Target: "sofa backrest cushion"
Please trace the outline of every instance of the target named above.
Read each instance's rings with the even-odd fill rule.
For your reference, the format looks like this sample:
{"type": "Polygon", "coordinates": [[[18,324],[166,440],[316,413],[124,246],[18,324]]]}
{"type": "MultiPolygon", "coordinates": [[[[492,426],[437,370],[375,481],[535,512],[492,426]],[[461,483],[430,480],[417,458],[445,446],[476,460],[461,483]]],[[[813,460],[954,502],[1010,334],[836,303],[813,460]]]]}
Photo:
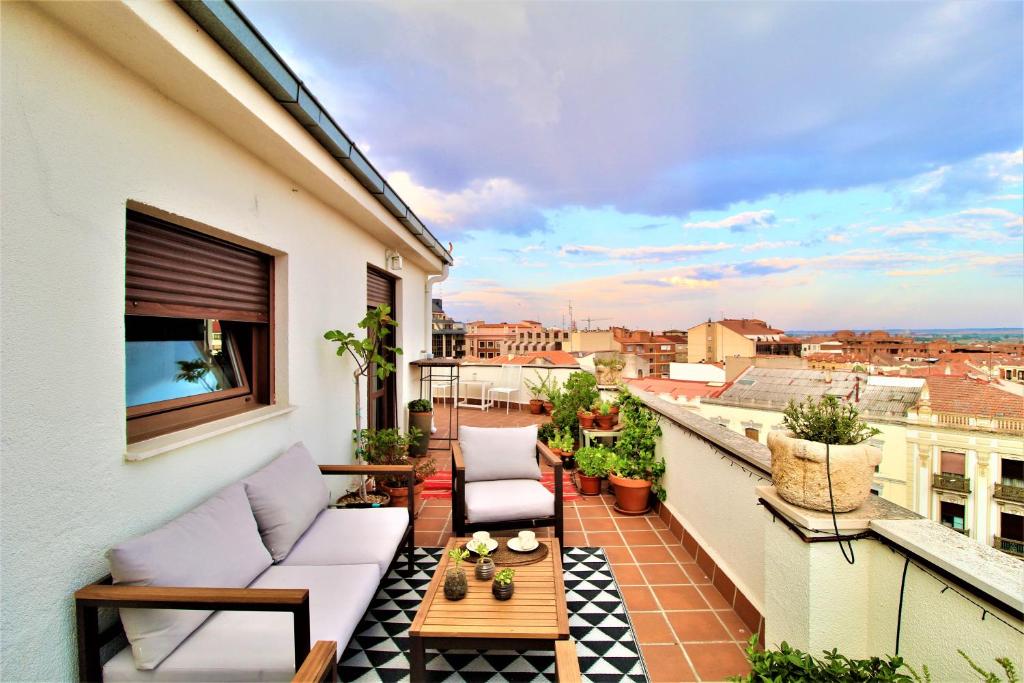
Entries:
{"type": "Polygon", "coordinates": [[[300,441],[269,464],[242,481],[263,540],[275,563],[283,560],[297,541],[329,503],[330,494],[318,467],[307,449],[300,441]]]}
{"type": "MultiPolygon", "coordinates": [[[[247,586],[272,564],[270,555],[263,544],[245,492],[240,482],[226,488],[202,504],[154,531],[114,546],[107,554],[114,583],[143,586],[218,587],[238,588],[247,586]]],[[[153,669],[210,616],[211,611],[126,608],[119,612],[138,669],[153,669]]]]}
{"type": "Polygon", "coordinates": [[[512,428],[486,428],[461,426],[459,430],[459,441],[466,469],[466,482],[514,479],[527,479],[540,480],[541,474],[536,454],[537,432],[537,425],[524,427],[512,428]]]}

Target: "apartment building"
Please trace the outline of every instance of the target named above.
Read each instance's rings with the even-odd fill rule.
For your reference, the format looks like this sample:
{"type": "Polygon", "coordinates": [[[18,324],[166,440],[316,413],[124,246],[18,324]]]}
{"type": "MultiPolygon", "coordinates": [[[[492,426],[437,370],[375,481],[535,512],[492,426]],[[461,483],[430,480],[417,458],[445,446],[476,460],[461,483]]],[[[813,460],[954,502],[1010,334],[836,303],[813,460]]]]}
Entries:
{"type": "Polygon", "coordinates": [[[466,354],[466,325],[460,322],[456,322],[453,318],[444,312],[442,299],[434,298],[432,302],[432,353],[435,358],[463,358],[466,354]]]}
{"type": "Polygon", "coordinates": [[[544,351],[562,351],[568,340],[568,333],[560,328],[554,327],[535,329],[531,328],[525,329],[517,329],[513,340],[503,342],[501,350],[502,354],[520,354],[544,351]]]}
{"type": "Polygon", "coordinates": [[[801,356],[802,340],[785,337],[783,330],[777,329],[758,319],[725,319],[714,322],[709,319],[706,323],[699,324],[688,329],[687,362],[694,363],[700,362],[711,363],[723,362],[728,357],[752,357],[758,355],[780,355],[801,356]]]}
{"type": "Polygon", "coordinates": [[[520,332],[541,332],[544,328],[540,322],[528,320],[513,323],[487,323],[483,321],[475,321],[466,323],[466,356],[483,359],[495,358],[508,352],[504,350],[508,344],[514,344],[520,332]]]}

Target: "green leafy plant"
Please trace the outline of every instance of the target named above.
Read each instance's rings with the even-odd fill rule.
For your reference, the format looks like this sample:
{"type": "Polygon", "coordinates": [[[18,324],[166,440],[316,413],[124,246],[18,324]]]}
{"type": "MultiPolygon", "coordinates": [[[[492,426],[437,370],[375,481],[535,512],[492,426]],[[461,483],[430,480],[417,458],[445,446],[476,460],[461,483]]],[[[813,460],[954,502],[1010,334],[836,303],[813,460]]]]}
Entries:
{"type": "Polygon", "coordinates": [[[614,371],[622,370],[625,366],[625,363],[621,357],[617,356],[613,356],[608,358],[599,358],[595,360],[595,366],[607,368],[614,371]]]}
{"type": "Polygon", "coordinates": [[[432,412],[432,406],[431,401],[424,399],[416,399],[408,402],[408,411],[422,413],[426,412],[432,412]]]}
{"type": "Polygon", "coordinates": [[[811,396],[799,403],[791,400],[785,409],[783,415],[783,425],[793,432],[797,438],[833,445],[852,445],[860,443],[881,432],[877,429],[869,426],[859,418],[859,413],[853,405],[840,401],[836,396],[826,395],[816,402],[811,396]]]}
{"type": "Polygon", "coordinates": [[[454,569],[458,570],[460,563],[469,557],[469,551],[465,549],[457,547],[448,551],[448,555],[453,565],[454,569]]]}
{"type": "MultiPolygon", "coordinates": [[[[984,669],[976,663],[962,650],[959,649],[957,651],[966,661],[969,665],[981,678],[986,683],[1002,683],[1002,679],[997,674],[984,669]]],[[[1008,657],[1002,657],[994,660],[1003,670],[1007,683],[1020,683],[1020,679],[1013,663],[1008,657]]],[[[925,667],[924,671],[927,677],[927,668],[925,667]]]]}
{"type": "MultiPolygon", "coordinates": [[[[402,434],[400,430],[392,428],[380,430],[363,430],[354,436],[360,456],[369,464],[382,465],[408,465],[411,461],[408,455],[410,446],[420,438],[421,434],[419,429],[411,427],[407,434],[402,434]]],[[[432,458],[424,458],[414,464],[414,473],[418,481],[423,481],[436,472],[437,464],[432,458]]],[[[383,478],[384,483],[392,488],[400,486],[405,483],[405,479],[394,477],[383,478]]]]}
{"type": "Polygon", "coordinates": [[[822,658],[816,658],[783,642],[777,650],[758,650],[757,645],[758,637],[755,633],[749,640],[746,654],[752,670],[748,676],[733,677],[728,680],[752,683],[831,683],[864,682],[895,683],[913,683],[913,678],[899,671],[905,666],[901,657],[852,659],[833,650],[823,652],[822,658]]]}
{"type": "Polygon", "coordinates": [[[553,438],[557,437],[558,430],[557,426],[552,422],[545,422],[538,427],[538,440],[547,443],[553,438]]]}
{"type": "Polygon", "coordinates": [[[554,407],[552,415],[552,420],[559,430],[569,430],[575,439],[579,439],[579,426],[577,414],[582,410],[587,410],[599,397],[596,378],[591,373],[579,371],[571,374],[552,400],[554,407]]]}
{"type": "Polygon", "coordinates": [[[603,477],[607,475],[611,469],[614,453],[603,446],[591,446],[579,449],[575,454],[575,458],[578,469],[583,475],[591,477],[603,477]]]}
{"type": "Polygon", "coordinates": [[[490,555],[490,551],[486,543],[477,543],[475,546],[475,551],[478,556],[482,559],[486,558],[490,555]]]}
{"type": "Polygon", "coordinates": [[[559,450],[570,453],[574,450],[575,442],[573,435],[569,430],[557,430],[555,436],[548,439],[547,444],[550,448],[559,450]]]}
{"type": "MultiPolygon", "coordinates": [[[[365,337],[361,338],[354,333],[337,330],[329,330],[323,334],[326,341],[337,343],[336,355],[340,357],[350,356],[356,365],[353,374],[355,393],[354,409],[355,413],[355,435],[362,434],[361,405],[361,377],[367,377],[371,369],[379,380],[384,380],[395,372],[395,364],[389,360],[391,354],[400,355],[404,352],[401,348],[389,344],[388,338],[398,323],[390,317],[391,308],[386,305],[381,305],[369,311],[358,324],[359,329],[365,330],[365,337]]],[[[366,479],[361,477],[360,491],[362,498],[366,498],[366,479]]],[[[360,448],[361,442],[356,440],[356,458],[361,457],[360,448]]]]}
{"type": "Polygon", "coordinates": [[[497,572],[494,577],[494,582],[504,586],[506,586],[512,582],[515,574],[515,570],[511,568],[504,568],[497,572]]]}
{"type": "Polygon", "coordinates": [[[608,401],[604,401],[599,404],[598,410],[600,415],[606,416],[610,414],[612,406],[608,401]]]}
{"type": "Polygon", "coordinates": [[[664,460],[657,458],[655,454],[657,439],[662,434],[658,416],[633,395],[626,393],[620,397],[620,418],[624,424],[614,448],[615,456],[612,462],[611,471],[622,478],[645,480],[652,482],[651,490],[662,502],[666,497],[666,492],[661,485],[661,480],[665,472],[664,460]]]}

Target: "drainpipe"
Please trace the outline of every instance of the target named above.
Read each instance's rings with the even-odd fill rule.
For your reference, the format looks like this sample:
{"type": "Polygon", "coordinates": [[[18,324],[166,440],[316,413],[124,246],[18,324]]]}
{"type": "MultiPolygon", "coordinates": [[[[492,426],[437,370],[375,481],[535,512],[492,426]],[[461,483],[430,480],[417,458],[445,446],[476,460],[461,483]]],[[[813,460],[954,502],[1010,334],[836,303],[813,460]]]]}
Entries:
{"type": "Polygon", "coordinates": [[[449,263],[443,263],[442,267],[442,271],[440,275],[434,275],[426,277],[425,292],[425,342],[426,348],[420,353],[424,359],[432,357],[432,289],[433,285],[445,281],[449,275],[449,263]]]}

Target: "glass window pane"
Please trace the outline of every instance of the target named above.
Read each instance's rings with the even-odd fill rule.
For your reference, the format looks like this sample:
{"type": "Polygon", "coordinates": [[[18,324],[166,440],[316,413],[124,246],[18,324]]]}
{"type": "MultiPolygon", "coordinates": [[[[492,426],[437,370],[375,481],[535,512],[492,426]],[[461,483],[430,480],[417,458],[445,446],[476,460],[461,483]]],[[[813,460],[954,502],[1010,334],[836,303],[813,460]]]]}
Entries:
{"type": "Polygon", "coordinates": [[[126,398],[128,407],[210,393],[241,386],[231,353],[225,342],[219,320],[162,318],[143,316],[126,316],[126,398]]]}

